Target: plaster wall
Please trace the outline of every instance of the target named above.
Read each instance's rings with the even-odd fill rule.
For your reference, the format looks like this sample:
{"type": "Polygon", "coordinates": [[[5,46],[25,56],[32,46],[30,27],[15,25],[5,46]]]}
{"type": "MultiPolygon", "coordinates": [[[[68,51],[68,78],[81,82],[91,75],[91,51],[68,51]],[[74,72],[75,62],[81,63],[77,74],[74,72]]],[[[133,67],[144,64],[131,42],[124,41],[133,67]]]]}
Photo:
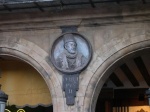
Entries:
{"type": "Polygon", "coordinates": [[[2,88],[1,89],[7,93],[9,97],[8,102],[7,100],[7,105],[10,105],[8,106],[14,105],[22,107],[28,105],[33,107],[38,105],[41,104],[46,106],[51,105],[51,98],[50,93],[46,84],[43,79],[37,71],[32,67],[28,64],[21,61],[16,60],[12,60],[10,61],[0,61],[1,75],[0,83],[2,86],[2,88]]]}
{"type": "Polygon", "coordinates": [[[34,17],[31,13],[16,14],[19,16],[13,17],[14,13],[10,14],[3,14],[0,18],[0,55],[11,55],[20,58],[30,64],[37,69],[44,79],[48,86],[51,93],[54,108],[54,112],[94,112],[95,108],[96,100],[101,88],[108,77],[110,72],[109,67],[122,57],[134,51],[142,49],[149,48],[150,42],[150,21],[149,23],[150,17],[150,5],[127,5],[115,6],[117,5],[109,6],[104,6],[98,9],[90,9],[62,11],[54,13],[34,13],[34,17]],[[61,26],[77,26],[78,33],[79,33],[89,40],[92,46],[93,52],[93,56],[91,61],[87,69],[82,72],[80,76],[79,85],[79,89],[77,93],[75,104],[74,106],[67,106],[65,102],[65,97],[64,93],[61,88],[62,86],[62,76],[53,66],[50,60],[50,51],[52,47],[53,42],[62,34],[61,26]]]}

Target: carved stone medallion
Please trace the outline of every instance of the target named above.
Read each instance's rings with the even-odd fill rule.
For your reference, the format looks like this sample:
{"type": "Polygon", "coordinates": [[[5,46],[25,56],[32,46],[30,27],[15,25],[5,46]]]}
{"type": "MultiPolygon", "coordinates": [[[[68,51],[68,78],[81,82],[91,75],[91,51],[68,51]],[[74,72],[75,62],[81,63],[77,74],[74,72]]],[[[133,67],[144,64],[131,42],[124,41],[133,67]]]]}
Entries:
{"type": "Polygon", "coordinates": [[[51,56],[51,60],[53,64],[60,72],[69,74],[76,73],[80,73],[88,64],[91,58],[92,54],[91,46],[87,40],[81,35],[77,33],[64,33],[66,34],[62,34],[54,43],[52,47],[51,56]]]}
{"type": "Polygon", "coordinates": [[[79,75],[82,70],[85,69],[91,59],[92,53],[91,47],[88,41],[81,35],[77,33],[64,33],[66,34],[62,34],[54,43],[52,47],[51,56],[51,60],[54,66],[63,74],[63,78],[62,82],[63,82],[62,88],[65,92],[66,102],[67,105],[74,105],[75,101],[76,92],[79,88],[79,75]]]}

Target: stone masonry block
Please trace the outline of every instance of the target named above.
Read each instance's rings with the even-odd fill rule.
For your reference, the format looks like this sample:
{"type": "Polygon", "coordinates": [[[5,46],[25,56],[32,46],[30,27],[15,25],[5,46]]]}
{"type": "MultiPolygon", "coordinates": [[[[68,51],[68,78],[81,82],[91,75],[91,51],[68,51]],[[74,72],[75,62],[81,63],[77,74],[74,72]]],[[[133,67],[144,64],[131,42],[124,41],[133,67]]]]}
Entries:
{"type": "Polygon", "coordinates": [[[39,55],[44,59],[45,58],[48,56],[48,53],[43,50],[43,49],[38,46],[34,44],[34,46],[32,46],[32,49],[39,55]]]}
{"type": "Polygon", "coordinates": [[[84,72],[79,76],[81,77],[80,80],[79,85],[82,85],[87,86],[90,80],[93,75],[93,72],[92,72],[88,70],[84,72]]]}
{"type": "Polygon", "coordinates": [[[81,96],[79,97],[83,96],[81,97],[85,96],[85,94],[87,86],[79,86],[79,90],[76,92],[76,96],[81,96]]]}
{"type": "Polygon", "coordinates": [[[18,42],[18,44],[20,44],[26,47],[31,48],[35,45],[33,43],[22,38],[20,38],[18,42]]]}
{"type": "Polygon", "coordinates": [[[34,51],[32,50],[27,54],[30,56],[35,60],[40,63],[43,61],[43,58],[34,51]]]}
{"type": "Polygon", "coordinates": [[[96,55],[98,54],[94,53],[93,56],[92,62],[90,64],[87,69],[90,71],[94,73],[97,69],[102,63],[103,62],[101,58],[96,55]]]}

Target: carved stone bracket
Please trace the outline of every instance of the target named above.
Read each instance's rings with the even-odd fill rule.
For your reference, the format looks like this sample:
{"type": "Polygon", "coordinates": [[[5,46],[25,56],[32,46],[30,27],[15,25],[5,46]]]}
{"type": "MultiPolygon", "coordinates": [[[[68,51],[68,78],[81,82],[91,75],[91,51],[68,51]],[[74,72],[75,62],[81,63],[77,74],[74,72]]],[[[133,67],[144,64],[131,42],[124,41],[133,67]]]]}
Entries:
{"type": "Polygon", "coordinates": [[[64,73],[63,78],[63,90],[65,91],[66,103],[66,104],[70,105],[74,105],[75,100],[76,92],[79,88],[79,74],[65,75],[64,73]]]}

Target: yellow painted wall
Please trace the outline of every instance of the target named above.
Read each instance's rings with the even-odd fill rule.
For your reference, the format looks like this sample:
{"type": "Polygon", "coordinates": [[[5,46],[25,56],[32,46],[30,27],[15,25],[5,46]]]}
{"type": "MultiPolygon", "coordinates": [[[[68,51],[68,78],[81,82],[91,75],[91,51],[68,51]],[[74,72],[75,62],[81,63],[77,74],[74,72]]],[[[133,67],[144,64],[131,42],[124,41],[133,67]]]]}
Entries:
{"type": "Polygon", "coordinates": [[[150,106],[129,106],[127,107],[113,107],[113,112],[150,112],[150,106]]]}
{"type": "Polygon", "coordinates": [[[150,112],[150,107],[148,106],[133,106],[129,107],[129,112],[150,112]]]}
{"type": "Polygon", "coordinates": [[[31,106],[35,105],[39,104],[39,103],[47,105],[52,103],[50,93],[46,84],[40,74],[32,67],[28,64],[20,61],[16,61],[0,61],[0,67],[1,73],[0,84],[2,84],[2,90],[9,95],[8,103],[11,105],[16,104],[14,105],[22,106],[26,104],[33,105],[31,106]]]}

